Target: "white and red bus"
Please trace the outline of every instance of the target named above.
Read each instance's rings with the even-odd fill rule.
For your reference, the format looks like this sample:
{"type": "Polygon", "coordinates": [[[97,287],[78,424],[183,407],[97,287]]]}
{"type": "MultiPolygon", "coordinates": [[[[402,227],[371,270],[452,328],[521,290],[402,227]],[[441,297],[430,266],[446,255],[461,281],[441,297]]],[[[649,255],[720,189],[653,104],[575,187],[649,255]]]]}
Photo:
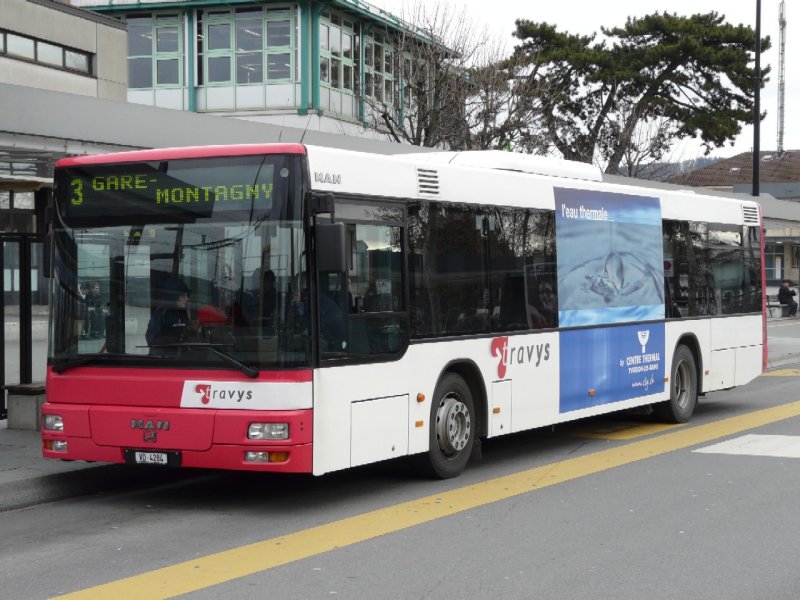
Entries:
{"type": "Polygon", "coordinates": [[[318,474],[415,454],[424,468],[440,478],[459,475],[484,439],[604,413],[648,405],[667,421],[686,422],[701,395],[747,383],[762,373],[765,350],[760,206],[748,200],[607,183],[592,166],[499,152],[447,152],[386,156],[291,144],[150,150],[66,159],[56,165],[52,258],[52,317],[42,435],[44,456],[57,459],[318,474]]]}

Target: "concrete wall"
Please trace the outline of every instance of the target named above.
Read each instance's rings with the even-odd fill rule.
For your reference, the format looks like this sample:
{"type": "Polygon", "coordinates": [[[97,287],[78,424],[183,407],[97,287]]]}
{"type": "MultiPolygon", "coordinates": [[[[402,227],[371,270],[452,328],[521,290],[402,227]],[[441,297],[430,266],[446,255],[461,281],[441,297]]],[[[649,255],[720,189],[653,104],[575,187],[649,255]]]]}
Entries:
{"type": "Polygon", "coordinates": [[[367,139],[385,142],[391,142],[388,135],[372,129],[368,129],[356,122],[350,122],[339,119],[335,116],[321,115],[314,113],[299,116],[295,110],[282,112],[272,110],[269,114],[251,115],[244,113],[217,113],[218,115],[227,117],[297,129],[340,135],[361,137],[367,139]]]}
{"type": "Polygon", "coordinates": [[[0,82],[58,91],[113,100],[125,101],[127,86],[127,35],[124,26],[107,18],[52,2],[30,2],[26,0],[1,0],[0,5],[0,26],[7,30],[93,54],[93,76],[85,76],[9,57],[0,57],[0,82]]]}

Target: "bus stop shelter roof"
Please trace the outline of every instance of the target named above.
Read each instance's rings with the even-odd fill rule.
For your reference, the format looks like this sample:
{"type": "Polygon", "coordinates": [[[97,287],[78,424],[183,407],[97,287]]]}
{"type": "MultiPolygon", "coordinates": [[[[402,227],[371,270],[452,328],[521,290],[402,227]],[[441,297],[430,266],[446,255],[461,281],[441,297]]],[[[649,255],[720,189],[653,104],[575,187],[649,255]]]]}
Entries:
{"type": "Polygon", "coordinates": [[[267,143],[300,143],[382,154],[408,153],[425,149],[364,138],[281,126],[234,118],[180,111],[0,83],[0,105],[7,109],[0,111],[0,186],[41,185],[51,182],[55,161],[66,156],[148,148],[227,144],[267,143]]]}

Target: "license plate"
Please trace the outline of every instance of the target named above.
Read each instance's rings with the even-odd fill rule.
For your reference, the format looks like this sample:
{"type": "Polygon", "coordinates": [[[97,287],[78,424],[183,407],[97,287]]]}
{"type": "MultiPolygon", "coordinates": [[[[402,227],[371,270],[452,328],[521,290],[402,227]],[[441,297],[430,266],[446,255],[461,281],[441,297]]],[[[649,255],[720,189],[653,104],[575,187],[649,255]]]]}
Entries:
{"type": "Polygon", "coordinates": [[[138,464],[147,464],[168,465],[168,457],[167,453],[159,452],[146,452],[136,451],[134,454],[134,461],[138,464]]]}

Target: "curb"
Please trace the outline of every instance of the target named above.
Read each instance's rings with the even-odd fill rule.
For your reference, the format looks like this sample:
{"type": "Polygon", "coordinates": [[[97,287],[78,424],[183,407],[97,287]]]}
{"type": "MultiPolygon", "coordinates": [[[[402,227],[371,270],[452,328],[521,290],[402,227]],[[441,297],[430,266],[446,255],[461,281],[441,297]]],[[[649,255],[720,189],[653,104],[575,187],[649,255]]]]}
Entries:
{"type": "Polygon", "coordinates": [[[98,465],[79,470],[71,471],[12,481],[0,484],[0,512],[22,508],[38,504],[102,491],[112,488],[118,479],[114,472],[114,466],[104,466],[98,465]]]}
{"type": "Polygon", "coordinates": [[[767,367],[766,371],[769,371],[785,367],[792,365],[796,365],[800,364],[800,353],[796,354],[791,354],[783,356],[774,360],[768,359],[767,367]]]}
{"type": "Polygon", "coordinates": [[[208,476],[212,471],[197,469],[176,469],[167,467],[131,466],[120,464],[104,465],[88,465],[84,468],[61,473],[44,475],[0,484],[0,512],[15,510],[49,502],[105,492],[136,488],[137,491],[198,478],[200,476],[208,476]]]}

